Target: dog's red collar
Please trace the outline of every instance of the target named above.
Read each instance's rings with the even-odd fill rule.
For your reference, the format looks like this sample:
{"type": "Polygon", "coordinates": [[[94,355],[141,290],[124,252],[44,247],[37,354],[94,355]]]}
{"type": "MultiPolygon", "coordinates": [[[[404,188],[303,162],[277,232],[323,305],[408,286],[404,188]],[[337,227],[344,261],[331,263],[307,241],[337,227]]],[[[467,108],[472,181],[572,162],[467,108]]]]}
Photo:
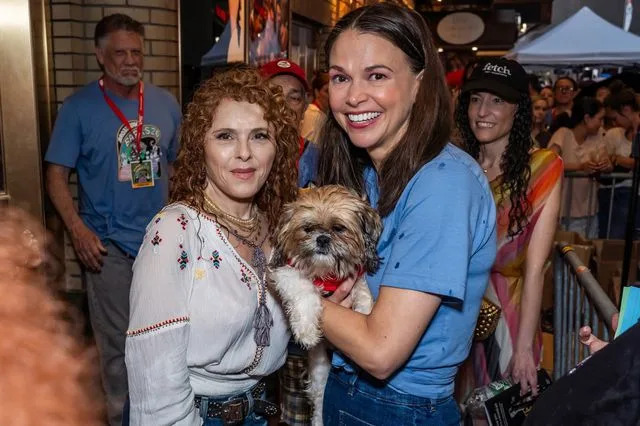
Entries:
{"type": "MultiPolygon", "coordinates": [[[[322,277],[315,277],[313,280],[313,284],[318,287],[322,288],[326,292],[333,292],[347,279],[339,279],[332,274],[322,277]]],[[[365,271],[363,266],[359,265],[357,268],[357,279],[363,276],[365,271]]],[[[290,266],[295,267],[295,266],[290,259],[287,263],[290,266]]]]}

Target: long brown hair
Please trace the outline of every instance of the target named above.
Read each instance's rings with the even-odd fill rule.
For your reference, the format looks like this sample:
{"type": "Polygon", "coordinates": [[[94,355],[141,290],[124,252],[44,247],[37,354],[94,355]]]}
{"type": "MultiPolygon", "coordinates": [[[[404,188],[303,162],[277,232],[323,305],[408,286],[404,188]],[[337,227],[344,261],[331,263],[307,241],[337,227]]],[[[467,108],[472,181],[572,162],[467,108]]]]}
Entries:
{"type": "Polygon", "coordinates": [[[236,68],[217,74],[202,84],[195,93],[192,101],[188,106],[180,131],[180,148],[172,181],[173,186],[170,198],[171,203],[181,201],[203,211],[206,176],[204,145],[205,135],[212,125],[214,114],[222,99],[229,99],[257,104],[264,110],[264,118],[275,130],[274,136],[276,151],[274,162],[266,182],[255,197],[256,204],[266,214],[270,231],[274,229],[284,204],[295,199],[297,192],[297,172],[296,161],[298,153],[298,133],[293,112],[287,105],[281,88],[264,80],[254,68],[236,68]]]}
{"type": "MultiPolygon", "coordinates": [[[[380,194],[378,210],[383,217],[390,213],[410,180],[422,166],[439,154],[448,142],[451,128],[451,101],[444,77],[444,73],[430,32],[422,17],[416,12],[408,8],[390,3],[380,3],[357,9],[344,16],[335,26],[328,37],[325,47],[325,54],[328,59],[333,46],[340,35],[347,30],[354,30],[360,33],[375,35],[387,40],[403,51],[414,74],[424,72],[412,107],[406,132],[388,155],[378,171],[380,194]]],[[[318,175],[320,184],[342,184],[363,194],[363,170],[371,161],[366,150],[354,146],[330,110],[319,139],[321,150],[318,175]]]]}

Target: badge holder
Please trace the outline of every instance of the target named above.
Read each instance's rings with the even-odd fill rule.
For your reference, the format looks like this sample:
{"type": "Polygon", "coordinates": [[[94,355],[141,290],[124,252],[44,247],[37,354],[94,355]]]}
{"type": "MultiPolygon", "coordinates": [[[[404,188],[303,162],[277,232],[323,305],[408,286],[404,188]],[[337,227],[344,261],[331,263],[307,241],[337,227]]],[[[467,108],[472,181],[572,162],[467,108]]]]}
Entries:
{"type": "Polygon", "coordinates": [[[142,161],[134,161],[130,163],[131,171],[131,180],[132,188],[136,189],[148,187],[153,187],[155,184],[154,180],[153,169],[151,160],[144,160],[142,161]]]}

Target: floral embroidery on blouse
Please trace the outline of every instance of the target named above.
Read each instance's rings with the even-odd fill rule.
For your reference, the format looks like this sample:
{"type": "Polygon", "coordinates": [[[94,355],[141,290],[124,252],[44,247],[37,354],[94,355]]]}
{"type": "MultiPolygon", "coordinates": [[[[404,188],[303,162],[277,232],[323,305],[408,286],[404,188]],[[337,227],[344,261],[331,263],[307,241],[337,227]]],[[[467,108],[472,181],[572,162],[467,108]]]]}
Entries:
{"type": "Polygon", "coordinates": [[[156,224],[160,222],[162,218],[165,214],[165,213],[161,211],[156,214],[153,220],[154,224],[156,224]]]}
{"type": "Polygon", "coordinates": [[[223,260],[218,251],[216,250],[215,249],[212,253],[212,255],[209,259],[212,263],[215,268],[218,269],[219,269],[222,260],[223,260]]]}
{"type": "MultiPolygon", "coordinates": [[[[189,262],[188,255],[186,251],[182,250],[182,251],[179,258],[177,259],[178,265],[179,263],[180,270],[184,270],[189,262]]],[[[180,250],[184,247],[181,243],[179,246],[180,250]]]]}
{"type": "Polygon", "coordinates": [[[205,270],[201,268],[197,268],[194,273],[195,277],[196,280],[200,280],[204,278],[205,274],[205,270]]]}
{"type": "Polygon", "coordinates": [[[138,336],[142,334],[148,333],[168,326],[174,324],[186,322],[189,322],[190,320],[188,316],[182,316],[184,317],[179,317],[163,321],[140,329],[132,330],[127,331],[127,336],[129,337],[138,336]]]}
{"type": "Polygon", "coordinates": [[[243,265],[241,265],[241,282],[245,284],[248,288],[250,291],[251,289],[251,280],[248,275],[247,275],[245,266],[243,265]]]}
{"type": "Polygon", "coordinates": [[[159,235],[159,231],[156,231],[156,232],[152,240],[151,239],[151,244],[155,246],[159,245],[159,244],[162,240],[162,239],[159,235]]]}
{"type": "Polygon", "coordinates": [[[181,213],[179,217],[177,219],[178,222],[181,226],[183,230],[186,230],[186,226],[188,223],[189,222],[184,213],[181,213]]]}
{"type": "Polygon", "coordinates": [[[240,257],[236,253],[234,248],[230,245],[225,237],[222,233],[218,224],[214,222],[216,228],[216,232],[218,236],[231,250],[231,252],[239,264],[241,271],[241,282],[247,286],[250,291],[252,279],[256,281],[256,282],[260,282],[260,280],[254,272],[246,266],[246,262],[240,257]]]}

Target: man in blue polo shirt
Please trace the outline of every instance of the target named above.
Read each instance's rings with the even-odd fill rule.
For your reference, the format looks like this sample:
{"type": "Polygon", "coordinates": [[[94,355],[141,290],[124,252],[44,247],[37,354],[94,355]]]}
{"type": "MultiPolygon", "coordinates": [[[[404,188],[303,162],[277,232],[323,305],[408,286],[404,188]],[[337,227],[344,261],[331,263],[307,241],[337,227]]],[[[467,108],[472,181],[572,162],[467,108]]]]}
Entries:
{"type": "Polygon", "coordinates": [[[126,15],[116,14],[103,18],[95,28],[96,57],[104,73],[102,78],[89,84],[65,100],[59,112],[45,159],[49,163],[46,174],[48,194],[66,226],[79,259],[84,267],[91,322],[99,354],[110,425],[120,425],[122,409],[128,390],[124,358],[125,340],[129,317],[129,292],[132,275],[131,269],[148,223],[168,200],[168,180],[177,152],[177,131],[181,118],[178,104],[171,94],[150,84],[142,83],[144,27],[126,15]],[[76,211],[68,184],[69,171],[76,168],[78,179],[78,207],[76,211]]]}

